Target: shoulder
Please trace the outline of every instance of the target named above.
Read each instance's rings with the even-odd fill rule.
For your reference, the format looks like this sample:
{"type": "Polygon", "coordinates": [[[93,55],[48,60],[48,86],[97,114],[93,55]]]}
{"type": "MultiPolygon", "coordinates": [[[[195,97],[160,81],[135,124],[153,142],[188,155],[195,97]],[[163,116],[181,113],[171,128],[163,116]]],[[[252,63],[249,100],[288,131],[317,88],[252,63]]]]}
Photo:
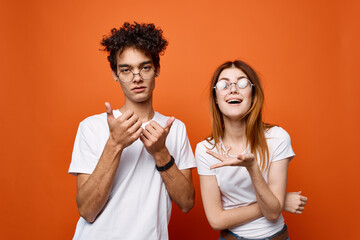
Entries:
{"type": "Polygon", "coordinates": [[[291,157],[290,158],[292,159],[295,155],[293,150],[291,146],[291,140],[289,135],[283,128],[275,126],[267,130],[266,136],[266,140],[268,144],[269,150],[272,157],[272,162],[283,159],[291,157]]]}
{"type": "Polygon", "coordinates": [[[200,142],[196,145],[196,152],[201,153],[201,152],[205,152],[206,150],[210,149],[210,150],[214,148],[214,142],[213,138],[209,143],[209,141],[205,139],[206,140],[204,140],[200,142]]]}
{"type": "Polygon", "coordinates": [[[266,130],[265,131],[265,137],[268,139],[288,140],[290,140],[290,136],[287,132],[287,131],[282,128],[283,127],[276,126],[274,126],[266,130]]]}
{"type": "Polygon", "coordinates": [[[106,113],[100,113],[102,114],[98,114],[90,116],[81,121],[79,125],[79,130],[84,131],[93,131],[104,130],[108,129],[107,118],[107,117],[106,113]]]}

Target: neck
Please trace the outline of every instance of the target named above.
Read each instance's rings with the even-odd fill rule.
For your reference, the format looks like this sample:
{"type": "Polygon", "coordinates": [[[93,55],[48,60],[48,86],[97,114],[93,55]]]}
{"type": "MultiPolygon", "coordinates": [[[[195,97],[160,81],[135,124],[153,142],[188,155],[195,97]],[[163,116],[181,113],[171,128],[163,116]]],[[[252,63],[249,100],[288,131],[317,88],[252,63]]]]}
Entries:
{"type": "Polygon", "coordinates": [[[152,104],[152,99],[150,99],[147,101],[138,103],[125,100],[125,102],[123,106],[119,109],[122,114],[128,110],[132,110],[138,116],[140,121],[144,123],[150,121],[153,117],[155,112],[154,111],[152,104]]]}
{"type": "Polygon", "coordinates": [[[223,142],[226,147],[227,147],[231,146],[232,150],[233,151],[229,151],[233,154],[237,154],[240,153],[246,149],[246,140],[247,142],[246,133],[246,122],[244,119],[240,120],[235,120],[229,119],[224,117],[224,127],[225,125],[224,133],[223,142]]]}

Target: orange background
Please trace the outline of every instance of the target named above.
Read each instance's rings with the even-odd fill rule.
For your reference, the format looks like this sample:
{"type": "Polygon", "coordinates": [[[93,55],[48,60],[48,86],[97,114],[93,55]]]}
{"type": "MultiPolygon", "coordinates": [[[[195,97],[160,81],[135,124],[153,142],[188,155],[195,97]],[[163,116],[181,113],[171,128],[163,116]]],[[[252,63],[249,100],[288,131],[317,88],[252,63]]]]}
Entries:
{"type": "MultiPolygon", "coordinates": [[[[293,147],[297,155],[290,165],[287,191],[301,190],[310,199],[303,215],[285,214],[291,239],[355,239],[358,235],[360,193],[358,184],[359,160],[356,150],[359,146],[360,98],[360,48],[359,3],[355,1],[292,1],[280,0],[268,1],[250,0],[198,1],[193,0],[175,1],[156,0],[118,1],[40,1],[0,0],[1,49],[0,60],[1,147],[0,204],[1,208],[0,239],[70,239],[73,235],[78,217],[75,199],[76,189],[74,177],[67,174],[74,140],[79,122],[88,116],[106,111],[103,103],[108,100],[115,107],[120,107],[123,100],[121,89],[112,79],[105,52],[99,51],[101,38],[113,27],[118,27],[125,21],[152,22],[161,27],[170,43],[165,54],[161,59],[161,73],[157,81],[154,106],[156,110],[166,115],[172,115],[185,122],[192,147],[210,133],[210,122],[208,114],[208,86],[214,69],[226,60],[244,59],[258,71],[263,81],[266,99],[264,114],[266,121],[281,125],[291,134],[293,147]]],[[[197,174],[194,170],[194,182],[196,189],[196,203],[192,211],[185,215],[174,205],[170,226],[170,239],[217,239],[218,234],[209,227],[203,211],[197,174]]]]}

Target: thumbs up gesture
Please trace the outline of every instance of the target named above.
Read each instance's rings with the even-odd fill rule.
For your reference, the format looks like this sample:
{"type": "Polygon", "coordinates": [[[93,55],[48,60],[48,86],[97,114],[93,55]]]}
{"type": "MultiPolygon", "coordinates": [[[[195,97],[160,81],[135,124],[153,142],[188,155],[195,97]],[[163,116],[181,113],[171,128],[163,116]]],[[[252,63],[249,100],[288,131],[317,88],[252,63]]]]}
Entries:
{"type": "Polygon", "coordinates": [[[145,127],[140,138],[148,152],[155,158],[155,161],[158,157],[162,158],[158,155],[160,155],[166,152],[168,154],[165,144],[167,136],[175,119],[174,117],[170,117],[167,122],[165,126],[166,127],[163,127],[155,121],[152,121],[147,125],[145,127]]]}
{"type": "Polygon", "coordinates": [[[139,118],[133,111],[129,110],[123,113],[119,118],[115,118],[113,114],[112,107],[109,102],[105,103],[107,115],[107,120],[109,128],[110,133],[109,140],[114,144],[122,149],[132,144],[135,140],[139,138],[140,135],[143,130],[141,127],[141,121],[139,121],[139,118]]]}

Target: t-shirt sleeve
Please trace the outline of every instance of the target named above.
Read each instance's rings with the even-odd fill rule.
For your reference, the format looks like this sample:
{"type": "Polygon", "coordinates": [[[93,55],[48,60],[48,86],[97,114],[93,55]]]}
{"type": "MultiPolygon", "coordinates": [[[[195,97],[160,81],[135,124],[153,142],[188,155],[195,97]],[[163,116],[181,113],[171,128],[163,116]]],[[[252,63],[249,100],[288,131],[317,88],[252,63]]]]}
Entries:
{"type": "Polygon", "coordinates": [[[272,159],[273,163],[275,161],[281,160],[286,158],[290,158],[291,161],[295,155],[291,145],[291,140],[289,135],[284,129],[280,128],[278,128],[277,132],[276,130],[276,135],[275,137],[276,141],[274,145],[274,150],[272,159]]]}
{"type": "Polygon", "coordinates": [[[79,125],[73,149],[72,158],[71,163],[69,169],[69,173],[73,175],[77,175],[77,173],[82,173],[91,174],[94,170],[98,162],[101,153],[99,153],[98,145],[96,142],[96,138],[94,137],[94,133],[88,123],[83,121],[79,125]]]}
{"type": "Polygon", "coordinates": [[[178,143],[180,147],[179,152],[178,150],[177,156],[172,156],[175,157],[176,164],[179,170],[187,169],[196,167],[194,156],[187,134],[185,125],[181,122],[177,120],[175,120],[177,125],[178,125],[176,131],[177,132],[175,137],[181,142],[178,142],[178,143]]]}
{"type": "Polygon", "coordinates": [[[212,162],[211,160],[213,157],[206,153],[206,149],[207,150],[202,141],[201,143],[197,144],[197,146],[195,152],[195,156],[198,174],[201,175],[216,175],[216,169],[210,169],[210,166],[216,163],[217,162],[212,162]]]}

